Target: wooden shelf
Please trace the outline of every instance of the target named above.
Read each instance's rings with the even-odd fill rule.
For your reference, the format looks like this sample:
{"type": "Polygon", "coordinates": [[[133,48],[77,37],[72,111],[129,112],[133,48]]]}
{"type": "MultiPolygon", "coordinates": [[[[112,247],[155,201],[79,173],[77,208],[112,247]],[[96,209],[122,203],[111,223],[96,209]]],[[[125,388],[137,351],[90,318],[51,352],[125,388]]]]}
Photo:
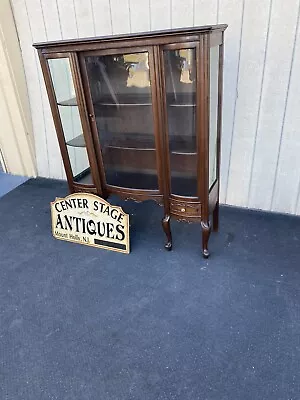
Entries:
{"type": "Polygon", "coordinates": [[[69,99],[59,102],[57,102],[58,105],[63,106],[75,106],[79,105],[77,104],[77,100],[74,96],[74,98],[69,99]]]}
{"type": "Polygon", "coordinates": [[[84,138],[83,134],[80,135],[74,138],[67,142],[65,143],[69,146],[74,147],[86,147],[85,139],[84,138]]]}

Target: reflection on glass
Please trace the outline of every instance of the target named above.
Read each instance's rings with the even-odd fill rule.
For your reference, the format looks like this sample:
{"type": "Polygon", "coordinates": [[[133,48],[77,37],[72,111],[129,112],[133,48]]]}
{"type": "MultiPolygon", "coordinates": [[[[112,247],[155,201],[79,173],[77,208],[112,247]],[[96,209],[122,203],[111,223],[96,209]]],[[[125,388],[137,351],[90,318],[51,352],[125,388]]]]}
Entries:
{"type": "Polygon", "coordinates": [[[70,161],[74,178],[74,181],[89,184],[93,184],[92,180],[84,137],[78,108],[76,98],[75,90],[72,77],[69,60],[68,58],[48,59],[48,61],[52,80],[54,88],[59,111],[70,161]]]}
{"type": "Polygon", "coordinates": [[[164,56],[166,86],[169,145],[170,157],[171,185],[171,193],[184,196],[197,196],[197,158],[196,135],[195,125],[196,121],[196,53],[194,48],[192,49],[185,49],[165,51],[164,56]]]}
{"type": "Polygon", "coordinates": [[[151,96],[151,85],[149,73],[148,52],[139,53],[99,56],[87,56],[85,60],[94,109],[96,121],[101,147],[107,184],[117,186],[141,189],[158,189],[156,162],[155,141],[153,129],[152,101],[151,96]]]}
{"type": "Polygon", "coordinates": [[[219,45],[214,47],[210,48],[210,118],[209,141],[209,188],[213,185],[217,177],[216,175],[217,171],[217,132],[218,110],[218,82],[219,60],[219,45]]]}

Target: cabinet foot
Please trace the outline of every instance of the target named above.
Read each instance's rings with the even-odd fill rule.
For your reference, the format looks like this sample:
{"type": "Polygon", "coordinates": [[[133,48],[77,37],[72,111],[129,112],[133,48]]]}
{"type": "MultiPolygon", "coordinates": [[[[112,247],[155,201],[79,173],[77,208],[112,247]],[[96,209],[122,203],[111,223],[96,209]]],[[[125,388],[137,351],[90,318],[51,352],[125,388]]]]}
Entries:
{"type": "Polygon", "coordinates": [[[162,220],[162,226],[167,238],[167,241],[164,247],[165,247],[166,250],[169,251],[172,249],[172,237],[170,227],[170,215],[166,215],[162,220]]]}
{"type": "Polygon", "coordinates": [[[214,232],[218,232],[219,228],[219,202],[217,202],[215,206],[215,208],[213,212],[213,230],[214,232]]]}
{"type": "Polygon", "coordinates": [[[211,226],[209,221],[207,222],[202,221],[201,223],[202,231],[202,253],[204,258],[208,258],[210,254],[208,248],[208,243],[211,231],[211,226]]]}

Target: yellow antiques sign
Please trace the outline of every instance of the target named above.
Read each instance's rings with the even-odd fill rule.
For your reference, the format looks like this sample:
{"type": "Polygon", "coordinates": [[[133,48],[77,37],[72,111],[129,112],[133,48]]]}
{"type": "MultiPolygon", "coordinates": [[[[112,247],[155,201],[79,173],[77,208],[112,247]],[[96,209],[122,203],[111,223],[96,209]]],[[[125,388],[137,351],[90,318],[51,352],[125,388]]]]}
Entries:
{"type": "Polygon", "coordinates": [[[52,232],[54,237],[58,239],[116,251],[125,253],[129,253],[130,249],[129,242],[129,215],[124,213],[121,207],[112,205],[101,198],[92,194],[82,193],[76,193],[63,198],[58,198],[53,202],[51,202],[52,232]]]}

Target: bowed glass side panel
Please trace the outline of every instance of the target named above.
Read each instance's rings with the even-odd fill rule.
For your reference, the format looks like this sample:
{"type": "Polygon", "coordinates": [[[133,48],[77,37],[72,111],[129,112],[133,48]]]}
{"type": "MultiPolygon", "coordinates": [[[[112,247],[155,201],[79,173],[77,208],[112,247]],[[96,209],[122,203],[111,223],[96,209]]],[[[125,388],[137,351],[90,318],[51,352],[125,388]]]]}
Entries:
{"type": "Polygon", "coordinates": [[[73,177],[73,181],[83,184],[93,184],[88,157],[77,101],[69,58],[54,58],[52,59],[48,59],[48,63],[50,71],[52,82],[54,88],[57,105],[63,129],[64,136],[71,165],[73,177]]]}
{"type": "Polygon", "coordinates": [[[215,46],[210,48],[210,101],[209,132],[209,188],[211,188],[215,182],[217,178],[217,145],[218,123],[218,91],[219,69],[219,46],[215,46]]]}

